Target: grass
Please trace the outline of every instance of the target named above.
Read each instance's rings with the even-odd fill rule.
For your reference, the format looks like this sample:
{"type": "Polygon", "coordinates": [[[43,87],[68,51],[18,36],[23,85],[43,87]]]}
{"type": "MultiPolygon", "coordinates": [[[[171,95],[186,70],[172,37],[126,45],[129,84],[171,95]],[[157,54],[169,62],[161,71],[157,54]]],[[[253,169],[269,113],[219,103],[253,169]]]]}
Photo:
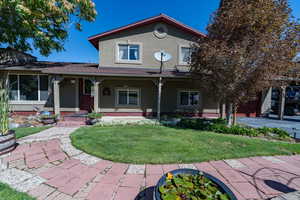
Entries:
{"type": "Polygon", "coordinates": [[[51,126],[43,126],[39,127],[32,127],[16,128],[12,130],[15,130],[16,134],[16,138],[18,139],[26,136],[38,133],[49,128],[51,128],[51,126]]]}
{"type": "Polygon", "coordinates": [[[177,129],[168,127],[149,125],[143,125],[139,126],[133,126],[83,127],[74,132],[71,136],[72,144],[79,149],[84,151],[92,155],[105,159],[118,162],[142,164],[147,163],[159,164],[166,163],[188,163],[205,161],[246,157],[255,156],[278,155],[287,155],[295,153],[300,153],[300,144],[293,144],[281,142],[275,142],[252,138],[248,138],[240,136],[228,135],[224,135],[211,132],[206,132],[187,129],[177,129]]]}
{"type": "Polygon", "coordinates": [[[31,197],[25,193],[22,193],[15,190],[11,188],[7,185],[2,183],[0,183],[0,200],[35,200],[35,198],[31,197]]]}

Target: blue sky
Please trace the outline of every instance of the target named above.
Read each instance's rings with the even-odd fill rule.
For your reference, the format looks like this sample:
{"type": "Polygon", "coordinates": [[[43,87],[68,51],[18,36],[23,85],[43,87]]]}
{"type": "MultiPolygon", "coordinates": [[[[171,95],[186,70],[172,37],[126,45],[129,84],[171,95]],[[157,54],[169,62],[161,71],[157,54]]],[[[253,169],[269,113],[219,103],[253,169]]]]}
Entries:
{"type": "MultiPolygon", "coordinates": [[[[98,52],[87,40],[88,37],[114,28],[132,23],[136,21],[163,13],[168,15],[190,26],[203,32],[206,32],[205,29],[209,21],[210,16],[218,7],[220,0],[154,0],[143,1],[139,0],[131,0],[127,1],[123,0],[110,0],[106,1],[102,0],[94,0],[98,14],[95,22],[89,23],[84,23],[82,32],[77,31],[72,28],[69,31],[69,37],[65,44],[65,51],[59,52],[58,53],[54,52],[48,57],[43,57],[36,51],[30,52],[35,56],[37,56],[39,60],[77,62],[98,62],[98,52]]],[[[291,6],[293,10],[293,15],[298,18],[300,18],[300,0],[289,0],[291,6]]]]}

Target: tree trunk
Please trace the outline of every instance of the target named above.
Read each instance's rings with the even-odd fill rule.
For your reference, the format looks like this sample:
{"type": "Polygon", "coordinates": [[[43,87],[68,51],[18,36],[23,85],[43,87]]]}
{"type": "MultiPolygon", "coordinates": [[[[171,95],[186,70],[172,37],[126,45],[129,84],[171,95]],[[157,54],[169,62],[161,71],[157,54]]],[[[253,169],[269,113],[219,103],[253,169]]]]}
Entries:
{"type": "Polygon", "coordinates": [[[226,104],[225,106],[224,102],[221,101],[219,106],[220,108],[219,107],[220,112],[219,110],[219,116],[221,119],[225,119],[226,117],[226,104]]]}
{"type": "Polygon", "coordinates": [[[279,120],[283,120],[284,116],[285,104],[286,88],[286,86],[282,86],[281,88],[280,86],[280,96],[279,105],[278,114],[278,118],[279,120]]]}
{"type": "Polygon", "coordinates": [[[237,123],[237,108],[238,108],[237,104],[234,104],[233,107],[233,121],[232,125],[236,125],[237,123]]]}
{"type": "Polygon", "coordinates": [[[233,104],[231,103],[226,103],[226,114],[227,126],[229,126],[229,127],[233,125],[233,113],[232,115],[233,111],[233,104]]]}

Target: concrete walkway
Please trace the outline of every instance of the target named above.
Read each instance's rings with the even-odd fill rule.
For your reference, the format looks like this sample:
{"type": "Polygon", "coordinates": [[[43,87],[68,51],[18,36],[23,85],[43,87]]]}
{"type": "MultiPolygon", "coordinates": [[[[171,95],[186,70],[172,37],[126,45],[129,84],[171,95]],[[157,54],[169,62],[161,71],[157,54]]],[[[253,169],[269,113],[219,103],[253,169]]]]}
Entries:
{"type": "Polygon", "coordinates": [[[206,162],[190,164],[152,165],[138,165],[115,163],[94,157],[76,149],[72,146],[69,138],[69,134],[78,128],[71,128],[55,127],[32,136],[27,137],[21,140],[21,143],[14,152],[0,158],[0,181],[8,184],[19,191],[27,192],[39,200],[100,200],[152,200],[153,187],[164,173],[177,168],[192,168],[204,171],[218,178],[229,186],[236,195],[239,200],[250,199],[266,199],[286,193],[293,192],[300,189],[300,155],[290,156],[257,157],[229,160],[206,162]]]}

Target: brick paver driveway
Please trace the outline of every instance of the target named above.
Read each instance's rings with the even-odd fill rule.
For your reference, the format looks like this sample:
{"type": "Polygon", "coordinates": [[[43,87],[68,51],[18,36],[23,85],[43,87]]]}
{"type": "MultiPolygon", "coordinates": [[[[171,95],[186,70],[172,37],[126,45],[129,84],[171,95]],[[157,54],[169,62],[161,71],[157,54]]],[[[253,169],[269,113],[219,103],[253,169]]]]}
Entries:
{"type": "Polygon", "coordinates": [[[45,200],[67,200],[71,199],[82,200],[152,200],[153,187],[161,176],[168,171],[179,168],[192,168],[204,171],[220,179],[229,186],[239,199],[267,199],[281,194],[300,190],[300,155],[290,156],[256,157],[239,159],[188,164],[156,165],[136,165],[115,163],[90,156],[72,147],[68,135],[77,128],[51,128],[34,136],[40,140],[36,142],[30,137],[26,138],[17,148],[14,152],[4,157],[0,157],[0,181],[8,184],[17,190],[27,192],[38,199],[45,200]]]}

